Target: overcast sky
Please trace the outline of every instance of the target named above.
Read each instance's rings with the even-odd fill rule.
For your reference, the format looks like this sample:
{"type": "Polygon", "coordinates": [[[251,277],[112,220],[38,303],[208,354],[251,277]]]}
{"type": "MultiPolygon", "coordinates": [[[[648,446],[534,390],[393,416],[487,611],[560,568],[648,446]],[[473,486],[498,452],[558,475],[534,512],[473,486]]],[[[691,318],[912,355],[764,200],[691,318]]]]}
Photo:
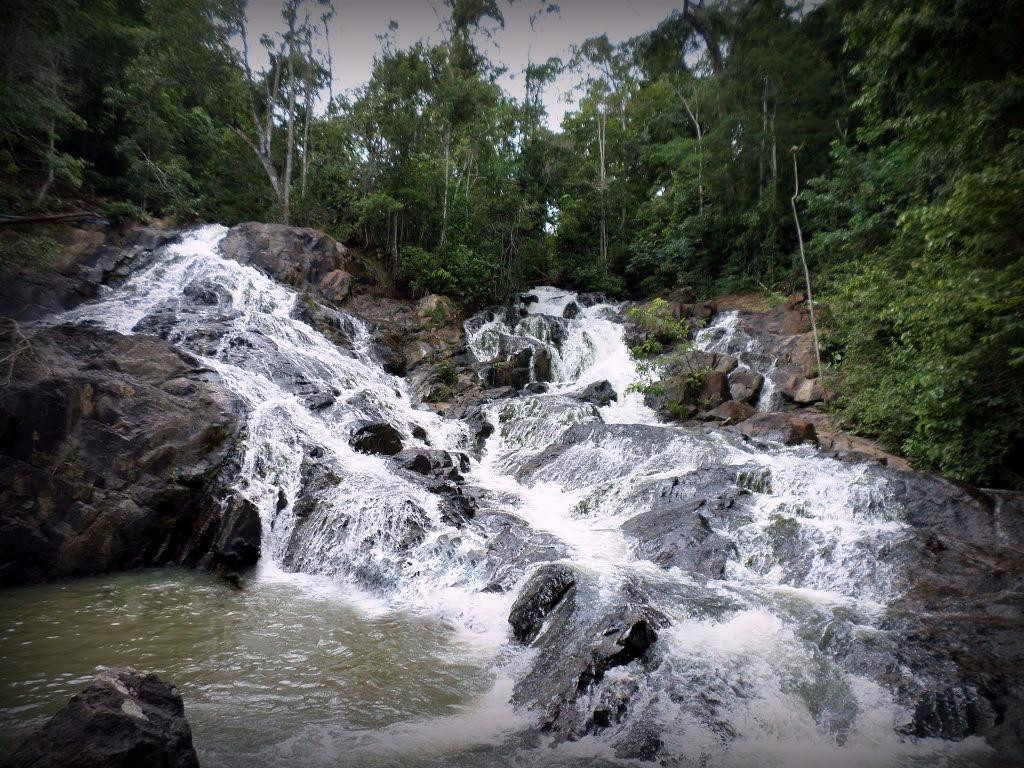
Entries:
{"type": "MultiPolygon", "coordinates": [[[[567,57],[570,47],[592,37],[607,33],[612,42],[619,42],[654,27],[682,3],[669,0],[560,0],[557,15],[544,14],[531,28],[530,18],[542,5],[534,0],[521,0],[512,4],[504,2],[505,29],[497,31],[493,42],[481,41],[481,48],[494,60],[505,64],[510,72],[501,83],[514,96],[522,98],[523,79],[521,72],[529,62],[542,62],[552,56],[567,57]]],[[[391,19],[398,23],[397,44],[403,48],[420,39],[440,40],[439,21],[448,14],[442,0],[335,0],[336,16],[331,24],[330,36],[336,93],[357,87],[369,79],[374,55],[381,49],[377,36],[386,32],[391,19]]],[[[250,0],[248,11],[250,44],[255,52],[260,34],[281,28],[280,0],[250,0]]],[[[557,128],[567,107],[566,98],[574,79],[567,75],[549,89],[545,99],[551,128],[557,128]]]]}

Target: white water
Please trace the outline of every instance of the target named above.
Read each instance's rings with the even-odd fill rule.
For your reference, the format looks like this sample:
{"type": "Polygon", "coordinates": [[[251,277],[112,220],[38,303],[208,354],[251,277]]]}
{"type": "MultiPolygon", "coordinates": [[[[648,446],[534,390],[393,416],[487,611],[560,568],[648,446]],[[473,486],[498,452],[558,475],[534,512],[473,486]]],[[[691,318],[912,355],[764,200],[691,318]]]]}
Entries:
{"type": "MultiPolygon", "coordinates": [[[[815,628],[837,617],[868,634],[882,606],[900,592],[900,577],[875,560],[878,545],[898,543],[907,534],[898,512],[866,468],[817,457],[808,449],[754,450],[719,433],[657,424],[657,416],[626,388],[638,377],[611,304],[583,307],[577,319],[558,321],[565,338],[553,345],[551,316],[560,317],[574,295],[542,287],[526,315],[509,325],[499,316],[476,325],[467,342],[481,362],[531,345],[551,349],[555,379],[548,393],[503,399],[486,407],[496,429],[466,480],[485,490],[490,510],[504,512],[562,543],[567,558],[596,578],[602,600],[610,599],[627,582],[641,583],[671,624],[659,633],[660,666],[640,681],[644,714],[662,725],[663,756],[674,764],[765,766],[909,766],[986,753],[980,742],[970,739],[955,747],[933,740],[910,741],[895,732],[910,717],[877,682],[852,674],[819,650],[815,628]],[[771,486],[753,493],[743,511],[713,519],[715,530],[735,545],[722,580],[705,580],[637,558],[620,524],[649,508],[655,484],[721,467],[732,473],[757,471],[771,486]],[[643,426],[644,432],[596,432],[556,453],[545,454],[574,424],[643,426]],[[599,410],[572,400],[572,393],[606,378],[620,400],[599,410]],[[780,530],[799,547],[797,556],[779,555],[775,539],[780,530]],[[692,699],[704,690],[718,701],[712,712],[692,699]]],[[[509,642],[507,616],[516,592],[481,591],[488,582],[486,526],[445,523],[438,498],[397,471],[390,459],[356,453],[347,441],[362,420],[386,420],[402,432],[404,444],[457,450],[466,446],[466,428],[415,406],[403,380],[387,375],[371,357],[368,328],[352,317],[352,350],[345,351],[293,315],[297,295],[253,269],[222,258],[216,250],[225,228],[212,226],[196,230],[116,291],[59,319],[74,322],[96,322],[127,334],[155,313],[173,311],[168,338],[200,357],[244,403],[249,414],[238,490],[258,505],[264,524],[264,557],[257,579],[296,581],[325,600],[354,600],[366,611],[423,613],[450,623],[478,664],[493,669],[494,688],[458,716],[400,724],[376,733],[360,734],[351,753],[352,733],[317,733],[315,746],[296,753],[300,763],[329,765],[352,753],[360,764],[403,764],[415,759],[453,765],[550,765],[556,754],[567,760],[612,759],[618,727],[552,749],[521,742],[514,755],[508,739],[532,729],[533,714],[512,709],[511,685],[527,668],[531,654],[509,642]],[[334,477],[318,495],[305,529],[298,535],[295,505],[303,486],[303,464],[315,447],[334,477]],[[199,283],[224,289],[220,304],[198,308],[183,297],[187,286],[199,283]],[[309,391],[334,393],[335,404],[317,411],[306,407],[309,391]],[[413,426],[425,429],[427,442],[412,437],[413,426]]],[[[715,324],[729,338],[730,315],[715,324]]],[[[614,673],[628,676],[638,671],[635,663],[614,673]]]]}

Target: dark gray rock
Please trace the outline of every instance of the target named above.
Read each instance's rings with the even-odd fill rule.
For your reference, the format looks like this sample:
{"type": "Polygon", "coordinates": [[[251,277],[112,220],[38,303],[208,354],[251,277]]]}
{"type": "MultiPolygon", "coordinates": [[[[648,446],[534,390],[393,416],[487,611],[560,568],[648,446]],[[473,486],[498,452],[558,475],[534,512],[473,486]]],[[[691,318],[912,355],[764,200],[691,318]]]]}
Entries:
{"type": "Polygon", "coordinates": [[[213,373],[200,367],[195,359],[150,336],[127,336],[90,326],[63,326],[40,330],[29,338],[33,348],[16,359],[12,383],[0,389],[0,556],[0,585],[182,562],[192,564],[203,560],[222,523],[220,499],[229,482],[236,439],[241,427],[241,404],[221,386],[213,373]]]}
{"type": "Polygon", "coordinates": [[[128,276],[151,263],[157,250],[180,239],[180,233],[172,230],[157,230],[142,228],[129,233],[121,245],[112,232],[100,233],[98,246],[66,251],[51,269],[44,270],[28,269],[5,274],[0,282],[0,315],[21,321],[32,320],[71,309],[83,302],[97,297],[104,286],[120,285],[128,276]]]}
{"type": "Polygon", "coordinates": [[[361,427],[355,431],[350,441],[352,446],[358,451],[364,453],[386,455],[391,456],[397,454],[403,450],[401,435],[395,427],[386,423],[373,423],[361,427]]]}
{"type": "Polygon", "coordinates": [[[735,555],[735,547],[732,542],[712,530],[707,516],[699,511],[708,504],[703,498],[679,506],[655,509],[636,516],[625,522],[622,527],[626,534],[636,540],[637,554],[653,561],[665,568],[676,567],[715,579],[723,578],[726,563],[731,555],[735,555]]]}
{"type": "Polygon", "coordinates": [[[581,311],[580,306],[576,301],[570,301],[563,310],[562,318],[569,319],[574,319],[578,317],[581,311]]]}
{"type": "Polygon", "coordinates": [[[153,674],[144,674],[130,668],[117,668],[100,673],[85,690],[75,696],[39,730],[25,738],[0,765],[6,768],[197,768],[199,764],[181,696],[176,689],[153,674]]]}
{"type": "Polygon", "coordinates": [[[765,378],[760,374],[747,368],[734,370],[729,376],[728,381],[731,399],[752,405],[756,403],[760,394],[765,378]]]}
{"type": "Polygon", "coordinates": [[[603,407],[613,402],[618,400],[618,396],[613,387],[607,380],[603,380],[590,384],[574,396],[581,401],[591,403],[599,407],[603,407]]]}
{"type": "Polygon", "coordinates": [[[561,564],[551,564],[540,567],[522,588],[510,612],[509,621],[515,639],[523,643],[531,643],[539,633],[546,617],[576,584],[575,570],[569,566],[561,564]]]}

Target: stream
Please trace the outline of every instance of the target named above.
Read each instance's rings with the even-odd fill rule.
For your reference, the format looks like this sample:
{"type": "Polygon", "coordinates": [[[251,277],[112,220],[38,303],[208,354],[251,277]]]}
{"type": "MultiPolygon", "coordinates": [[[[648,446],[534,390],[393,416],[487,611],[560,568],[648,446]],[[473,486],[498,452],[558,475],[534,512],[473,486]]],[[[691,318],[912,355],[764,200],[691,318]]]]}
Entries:
{"type": "MultiPolygon", "coordinates": [[[[131,665],[156,672],[180,688],[203,766],[534,766],[645,765],[651,757],[671,766],[983,766],[993,753],[978,736],[952,741],[903,735],[914,713],[849,650],[876,642],[886,607],[907,590],[907,561],[876,553],[900,550],[912,537],[888,477],[873,465],[828,458],[812,448],[761,446],[724,430],[663,424],[630,387],[639,374],[627,348],[619,306],[542,286],[529,304],[481,313],[466,322],[468,348],[481,362],[529,348],[546,350],[553,367],[548,388],[484,403],[474,419],[446,419],[416,405],[404,380],[387,374],[375,358],[370,330],[360,319],[338,313],[344,344],[327,338],[298,317],[296,291],[217,253],[226,228],[208,225],[189,233],[123,286],[55,320],[98,324],[125,333],[160,333],[213,369],[245,406],[247,420],[237,490],[259,507],[263,525],[262,560],[243,593],[202,572],[157,570],[0,590],[0,731],[4,740],[40,723],[103,666],[131,665]],[[466,456],[459,483],[478,508],[469,515],[454,495],[384,457],[357,452],[349,445],[352,432],[367,422],[388,422],[407,446],[466,456]],[[566,565],[575,578],[573,612],[552,613],[529,646],[512,639],[508,616],[522,587],[546,562],[566,565]],[[658,638],[634,658],[614,657],[586,686],[576,685],[577,665],[607,617],[641,616],[658,638]],[[693,516],[700,561],[665,560],[664,514],[694,494],[710,500],[693,516]],[[581,389],[608,380],[618,400],[600,407],[579,397],[581,389]]],[[[725,313],[697,339],[702,348],[737,354],[741,364],[767,376],[759,408],[773,408],[772,361],[735,333],[735,318],[725,313]]]]}

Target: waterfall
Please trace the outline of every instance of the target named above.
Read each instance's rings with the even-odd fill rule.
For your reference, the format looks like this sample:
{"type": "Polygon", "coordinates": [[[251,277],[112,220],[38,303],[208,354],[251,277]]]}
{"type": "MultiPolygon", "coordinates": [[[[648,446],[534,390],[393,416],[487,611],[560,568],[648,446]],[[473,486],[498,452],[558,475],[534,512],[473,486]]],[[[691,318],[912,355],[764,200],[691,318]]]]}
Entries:
{"type": "MultiPolygon", "coordinates": [[[[494,429],[464,478],[480,495],[480,511],[472,521],[451,520],[439,495],[384,457],[361,454],[349,446],[352,433],[367,421],[389,423],[407,446],[462,451],[470,444],[467,426],[418,407],[403,380],[387,374],[374,358],[368,328],[360,319],[339,312],[341,339],[329,339],[302,320],[297,292],[218,254],[225,228],[211,225],[191,232],[123,286],[57,320],[98,323],[123,333],[159,333],[215,371],[245,405],[247,417],[237,489],[259,507],[264,529],[264,558],[257,578],[326,580],[379,601],[381,611],[412,607],[441,617],[474,640],[495,671],[494,687],[476,711],[461,719],[414,724],[389,738],[421,741],[459,765],[551,765],[554,746],[566,765],[644,755],[646,728],[657,728],[658,757],[673,765],[785,766],[819,764],[860,766],[923,765],[953,756],[987,754],[977,737],[954,743],[899,735],[914,714],[846,651],[879,635],[884,606],[906,589],[905,572],[877,553],[905,546],[910,531],[884,477],[865,464],[844,463],[803,448],[770,448],[750,444],[720,430],[663,425],[628,387],[639,375],[624,340],[618,306],[552,288],[534,289],[535,301],[477,315],[466,323],[468,347],[481,363],[530,347],[550,352],[553,380],[545,393],[518,393],[480,406],[494,429]],[[589,725],[566,741],[554,735],[508,742],[509,734],[536,728],[522,694],[550,651],[524,649],[510,640],[507,616],[520,587],[547,561],[570,565],[580,573],[580,615],[598,614],[628,598],[660,619],[653,653],[613,668],[579,697],[580,713],[609,700],[627,702],[622,718],[589,725]],[[708,557],[698,570],[650,557],[662,545],[643,516],[660,511],[679,519],[675,506],[694,496],[705,499],[697,532],[708,557]],[[584,386],[608,380],[619,399],[601,408],[578,398],[584,386]]],[[[760,408],[772,407],[771,360],[736,328],[736,313],[724,313],[697,338],[702,349],[728,352],[766,377],[760,408]]],[[[579,621],[554,646],[590,648],[586,621],[579,621]]]]}

